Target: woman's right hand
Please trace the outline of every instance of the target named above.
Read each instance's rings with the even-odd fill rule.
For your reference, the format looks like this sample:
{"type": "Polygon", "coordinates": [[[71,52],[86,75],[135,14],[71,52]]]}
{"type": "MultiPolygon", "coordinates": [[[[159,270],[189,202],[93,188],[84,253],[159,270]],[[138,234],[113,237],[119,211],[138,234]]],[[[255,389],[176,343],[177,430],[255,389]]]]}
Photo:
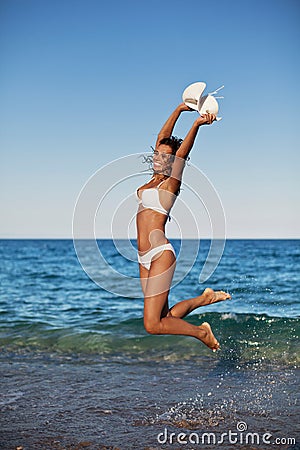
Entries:
{"type": "Polygon", "coordinates": [[[179,112],[187,111],[191,111],[189,112],[196,111],[186,105],[185,103],[181,103],[178,107],[178,109],[181,111],[179,112]]]}

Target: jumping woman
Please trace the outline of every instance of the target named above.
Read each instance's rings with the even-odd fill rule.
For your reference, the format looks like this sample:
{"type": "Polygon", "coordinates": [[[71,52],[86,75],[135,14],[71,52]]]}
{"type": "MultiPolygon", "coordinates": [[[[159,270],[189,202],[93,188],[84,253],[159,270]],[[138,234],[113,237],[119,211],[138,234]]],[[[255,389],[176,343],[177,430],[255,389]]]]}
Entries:
{"type": "Polygon", "coordinates": [[[137,189],[137,197],[139,205],[136,221],[137,229],[138,257],[141,284],[144,296],[144,325],[147,332],[151,334],[161,334],[184,335],[195,337],[215,352],[220,346],[211,329],[207,321],[196,327],[182,319],[196,308],[229,299],[230,295],[223,291],[214,291],[208,288],[199,296],[181,301],[169,309],[168,297],[176,263],[176,255],[173,247],[165,235],[165,226],[171,209],[179,193],[185,162],[191,151],[200,126],[213,123],[217,118],[211,114],[200,115],[196,120],[183,141],[171,135],[181,113],[190,110],[183,102],[174,111],[163,126],[158,135],[153,156],[153,175],[149,182],[137,189]]]}

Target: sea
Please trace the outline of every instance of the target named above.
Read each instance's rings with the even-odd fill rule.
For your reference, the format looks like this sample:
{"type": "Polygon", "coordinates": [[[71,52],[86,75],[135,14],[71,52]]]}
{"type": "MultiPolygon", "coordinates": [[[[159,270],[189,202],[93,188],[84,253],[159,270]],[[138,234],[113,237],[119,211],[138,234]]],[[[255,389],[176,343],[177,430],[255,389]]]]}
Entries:
{"type": "MultiPolygon", "coordinates": [[[[179,274],[169,294],[170,306],[182,300],[200,295],[206,287],[229,292],[233,299],[196,309],[185,319],[196,326],[208,321],[222,347],[215,354],[195,338],[183,336],[156,336],[147,334],[143,326],[143,296],[138,284],[138,264],[134,258],[128,259],[119,251],[123,241],[97,240],[97,244],[110,268],[94,267],[94,278],[87,272],[79,259],[72,240],[4,239],[0,241],[0,385],[0,450],[96,449],[134,449],[141,450],[176,449],[299,449],[299,386],[300,240],[227,240],[221,260],[214,271],[204,283],[199,283],[199,275],[209,252],[211,241],[203,239],[191,268],[183,271],[184,264],[194,252],[199,241],[187,240],[184,247],[184,258],[179,259],[176,270],[179,274]]],[[[182,242],[171,239],[174,248],[179,254],[182,242]]],[[[136,240],[130,243],[136,249],[136,240]]]]}

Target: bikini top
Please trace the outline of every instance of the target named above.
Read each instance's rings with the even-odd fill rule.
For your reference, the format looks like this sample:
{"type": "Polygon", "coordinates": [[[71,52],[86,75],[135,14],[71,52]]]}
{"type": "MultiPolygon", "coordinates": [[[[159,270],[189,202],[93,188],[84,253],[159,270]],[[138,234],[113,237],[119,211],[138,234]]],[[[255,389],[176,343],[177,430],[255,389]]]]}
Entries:
{"type": "Polygon", "coordinates": [[[141,192],[141,199],[139,196],[137,192],[136,193],[137,199],[139,206],[140,204],[146,209],[150,209],[158,212],[163,214],[167,216],[169,216],[169,212],[162,206],[159,197],[159,189],[160,185],[166,180],[161,181],[156,188],[142,189],[141,192]]]}

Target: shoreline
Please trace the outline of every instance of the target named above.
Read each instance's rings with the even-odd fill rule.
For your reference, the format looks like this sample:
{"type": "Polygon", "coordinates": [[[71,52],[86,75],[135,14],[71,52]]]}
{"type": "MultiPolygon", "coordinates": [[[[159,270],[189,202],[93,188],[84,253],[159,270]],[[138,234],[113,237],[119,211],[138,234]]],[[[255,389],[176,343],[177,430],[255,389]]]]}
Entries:
{"type": "MultiPolygon", "coordinates": [[[[236,430],[237,424],[243,422],[247,424],[248,431],[262,435],[268,431],[274,437],[299,438],[297,398],[299,370],[284,366],[257,364],[239,365],[233,361],[225,362],[203,356],[193,361],[171,362],[165,361],[146,363],[141,361],[121,362],[102,362],[79,357],[75,359],[65,355],[36,355],[31,361],[30,356],[10,355],[1,358],[2,378],[5,389],[1,399],[1,449],[8,450],[21,446],[23,450],[80,449],[102,449],[142,450],[146,449],[213,448],[209,445],[197,446],[175,442],[160,444],[157,436],[161,433],[185,433],[187,437],[193,434],[214,433],[218,438],[229,430],[236,430]]],[[[242,448],[251,449],[264,447],[228,445],[224,442],[222,449],[242,448]]],[[[281,449],[294,447],[282,445],[281,449]]]]}

